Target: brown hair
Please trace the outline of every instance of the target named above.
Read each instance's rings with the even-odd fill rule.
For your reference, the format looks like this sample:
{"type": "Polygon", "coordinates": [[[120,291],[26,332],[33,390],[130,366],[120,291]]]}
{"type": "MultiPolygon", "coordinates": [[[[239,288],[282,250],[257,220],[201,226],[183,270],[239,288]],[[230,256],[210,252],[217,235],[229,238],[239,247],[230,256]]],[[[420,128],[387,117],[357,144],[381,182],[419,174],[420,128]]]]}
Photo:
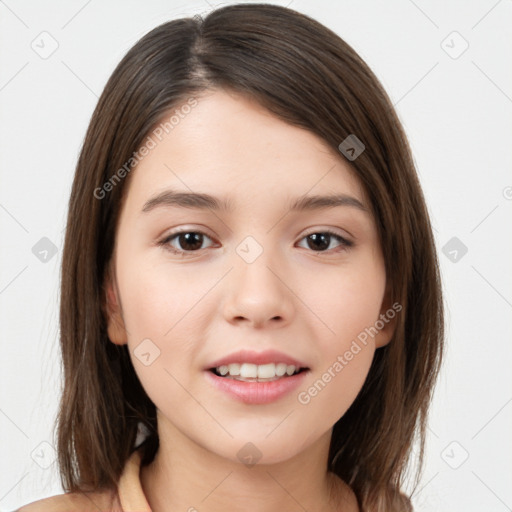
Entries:
{"type": "Polygon", "coordinates": [[[120,208],[129,177],[120,180],[98,199],[98,192],[129,160],[168,111],[194,95],[216,87],[237,92],[254,99],[280,119],[313,132],[335,149],[349,134],[355,134],[367,148],[351,164],[370,201],[382,247],[391,300],[403,306],[390,344],[376,351],[366,382],[352,406],[334,426],[327,468],[353,487],[362,510],[401,510],[411,507],[400,492],[413,440],[419,439],[421,468],[428,406],[441,360],[444,333],[442,295],[437,257],[428,213],[404,132],[386,92],[366,64],[346,42],[320,23],[291,9],[267,4],[239,4],[216,9],[203,19],[198,16],[166,22],[143,37],[122,59],[106,85],[91,120],[76,169],[70,201],[62,265],[60,328],[64,383],[57,422],[58,454],[62,485],[66,491],[113,489],[133,448],[139,421],[151,432],[144,444],[143,465],[151,462],[158,448],[156,410],[135,374],[126,345],[120,346],[109,342],[106,325],[104,280],[112,254],[120,208]]]}

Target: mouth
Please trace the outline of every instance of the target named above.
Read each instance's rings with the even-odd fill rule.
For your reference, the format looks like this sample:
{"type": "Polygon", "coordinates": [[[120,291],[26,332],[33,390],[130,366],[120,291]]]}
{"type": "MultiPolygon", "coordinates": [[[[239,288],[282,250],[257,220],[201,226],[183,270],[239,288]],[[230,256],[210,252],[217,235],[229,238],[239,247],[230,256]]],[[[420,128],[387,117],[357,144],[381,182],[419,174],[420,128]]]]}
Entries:
{"type": "Polygon", "coordinates": [[[303,383],[307,375],[311,372],[311,368],[303,361],[282,352],[275,350],[256,351],[247,349],[243,349],[211,362],[203,368],[206,381],[225,397],[250,405],[262,405],[277,402],[287,397],[303,383]]]}
{"type": "MultiPolygon", "coordinates": [[[[244,369],[243,362],[240,366],[241,375],[231,375],[229,371],[222,376],[221,371],[226,373],[226,368],[213,367],[204,372],[207,382],[223,395],[247,405],[264,405],[277,402],[288,397],[302,384],[310,370],[304,367],[294,368],[287,365],[287,371],[282,375],[276,375],[268,377],[258,377],[252,366],[260,366],[256,369],[258,373],[261,368],[269,365],[252,365],[244,369]],[[242,376],[248,373],[254,376],[242,376]]],[[[263,368],[264,375],[269,375],[271,369],[263,368]]],[[[276,372],[282,373],[282,366],[276,365],[276,372]]]]}
{"type": "Polygon", "coordinates": [[[209,369],[209,371],[218,377],[243,382],[272,382],[278,380],[289,378],[309,370],[307,367],[300,367],[288,364],[284,363],[269,363],[260,365],[249,363],[232,363],[215,367],[209,369]]]}

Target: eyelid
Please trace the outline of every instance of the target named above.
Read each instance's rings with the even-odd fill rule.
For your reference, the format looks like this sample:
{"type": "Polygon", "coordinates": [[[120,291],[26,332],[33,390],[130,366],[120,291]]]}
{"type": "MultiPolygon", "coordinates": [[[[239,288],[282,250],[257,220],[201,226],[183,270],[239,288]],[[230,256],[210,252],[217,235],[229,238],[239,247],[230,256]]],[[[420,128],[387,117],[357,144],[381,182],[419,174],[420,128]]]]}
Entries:
{"type": "Polygon", "coordinates": [[[212,239],[215,237],[207,227],[200,225],[181,225],[173,229],[164,231],[164,234],[159,236],[158,239],[161,240],[169,239],[173,236],[178,235],[184,233],[199,233],[204,235],[212,239]]]}
{"type": "Polygon", "coordinates": [[[348,244],[354,245],[354,242],[349,238],[355,238],[347,232],[346,233],[351,236],[348,237],[344,234],[340,233],[336,228],[323,227],[325,228],[313,228],[307,231],[303,234],[301,239],[308,236],[312,234],[320,233],[324,233],[329,234],[333,236],[338,237],[348,244]]]}
{"type": "MultiPolygon", "coordinates": [[[[340,228],[320,227],[315,227],[308,230],[303,234],[302,233],[301,239],[308,236],[312,234],[321,233],[328,233],[335,236],[340,237],[348,243],[354,243],[348,238],[355,238],[349,232],[345,230],[349,237],[335,230],[340,228]]],[[[203,234],[211,239],[215,237],[207,232],[208,230],[203,227],[198,228],[196,227],[188,227],[184,226],[186,227],[181,227],[162,236],[161,239],[167,239],[175,235],[183,233],[189,233],[191,232],[203,234]]]]}

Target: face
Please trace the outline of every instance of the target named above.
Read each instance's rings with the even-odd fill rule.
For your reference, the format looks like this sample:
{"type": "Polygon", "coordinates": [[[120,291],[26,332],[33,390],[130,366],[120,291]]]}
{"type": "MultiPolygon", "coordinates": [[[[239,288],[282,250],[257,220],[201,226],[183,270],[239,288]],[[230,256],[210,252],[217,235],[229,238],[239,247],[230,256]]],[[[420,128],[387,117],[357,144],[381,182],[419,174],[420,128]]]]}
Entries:
{"type": "Polygon", "coordinates": [[[159,430],[165,426],[208,451],[234,461],[240,460],[239,450],[249,442],[258,447],[261,464],[284,461],[326,436],[355,399],[364,382],[376,349],[390,341],[393,323],[387,315],[385,267],[375,225],[361,185],[346,161],[314,134],[281,121],[250,100],[218,89],[196,98],[198,102],[162,137],[132,172],[120,216],[108,287],[109,337],[113,343],[127,343],[137,375],[158,411],[159,430]],[[338,196],[335,204],[310,199],[314,196],[338,196]],[[215,375],[211,368],[220,366],[220,373],[231,370],[226,376],[215,375]],[[207,199],[178,194],[206,194],[214,197],[207,199]],[[289,376],[293,362],[300,373],[289,376]],[[243,367],[242,375],[236,376],[238,363],[243,367]],[[274,373],[286,367],[284,377],[274,373]]]}

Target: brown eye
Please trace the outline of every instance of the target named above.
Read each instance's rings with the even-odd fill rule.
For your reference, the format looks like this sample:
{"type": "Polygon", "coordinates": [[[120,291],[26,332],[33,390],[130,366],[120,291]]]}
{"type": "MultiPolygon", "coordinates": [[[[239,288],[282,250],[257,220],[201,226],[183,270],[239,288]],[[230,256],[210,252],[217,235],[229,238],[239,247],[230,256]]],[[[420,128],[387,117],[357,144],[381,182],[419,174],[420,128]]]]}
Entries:
{"type": "Polygon", "coordinates": [[[307,247],[308,248],[316,252],[324,252],[335,249],[338,247],[346,248],[350,247],[354,244],[337,234],[333,232],[329,231],[322,231],[308,234],[302,240],[306,239],[307,247]],[[330,244],[334,241],[338,241],[338,246],[333,248],[330,244]]]}
{"type": "Polygon", "coordinates": [[[182,233],[177,236],[177,240],[181,248],[188,251],[188,250],[193,251],[200,249],[203,243],[203,235],[199,233],[193,232],[188,233],[182,233]]]}
{"type": "Polygon", "coordinates": [[[204,248],[203,245],[205,239],[211,240],[208,236],[203,233],[194,231],[184,231],[176,233],[170,235],[160,242],[159,244],[167,248],[172,252],[177,253],[182,253],[198,251],[204,248]]]}

